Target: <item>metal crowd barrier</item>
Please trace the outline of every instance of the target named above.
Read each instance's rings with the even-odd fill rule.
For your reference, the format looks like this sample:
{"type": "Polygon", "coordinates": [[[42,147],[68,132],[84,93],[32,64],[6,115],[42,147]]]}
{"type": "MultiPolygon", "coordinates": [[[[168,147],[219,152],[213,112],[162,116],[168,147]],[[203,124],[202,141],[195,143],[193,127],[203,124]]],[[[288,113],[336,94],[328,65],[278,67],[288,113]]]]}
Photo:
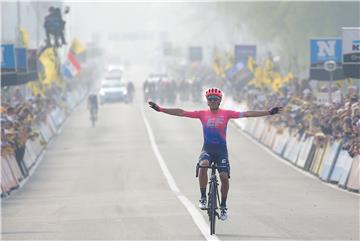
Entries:
{"type": "MultiPolygon", "coordinates": [[[[36,163],[40,162],[41,154],[46,148],[46,146],[58,132],[65,120],[86,95],[85,89],[80,88],[68,93],[67,94],[66,108],[72,110],[68,112],[56,106],[47,116],[46,121],[33,125],[33,128],[39,131],[39,137],[33,140],[27,140],[25,148],[25,153],[23,159],[25,166],[29,171],[34,168],[36,163]]],[[[12,191],[20,187],[22,183],[30,177],[24,177],[18,164],[15,158],[15,154],[9,154],[1,153],[1,196],[4,197],[8,196],[12,191]]]]}
{"type": "MultiPolygon", "coordinates": [[[[306,135],[300,137],[295,135],[287,128],[278,129],[272,126],[263,118],[256,118],[246,119],[235,119],[234,123],[258,141],[273,151],[274,153],[298,167],[317,176],[320,180],[336,184],[340,187],[351,191],[360,192],[360,156],[351,157],[347,150],[342,150],[342,140],[333,141],[325,140],[323,144],[315,144],[315,137],[306,135]]],[[[228,109],[242,110],[246,109],[246,105],[237,103],[228,97],[223,105],[228,109]]]]}

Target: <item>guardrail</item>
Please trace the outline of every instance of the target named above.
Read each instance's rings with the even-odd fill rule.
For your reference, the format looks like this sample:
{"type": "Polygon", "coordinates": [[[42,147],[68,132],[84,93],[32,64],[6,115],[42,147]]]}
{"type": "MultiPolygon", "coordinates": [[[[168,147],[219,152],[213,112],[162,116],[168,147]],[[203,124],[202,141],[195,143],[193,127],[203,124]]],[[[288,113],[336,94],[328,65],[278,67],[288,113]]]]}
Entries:
{"type": "Polygon", "coordinates": [[[1,197],[6,197],[10,195],[12,191],[21,187],[32,175],[24,176],[21,170],[22,167],[28,172],[34,172],[38,163],[40,162],[43,155],[41,155],[46,149],[47,146],[58,133],[65,120],[72,112],[79,103],[83,100],[86,95],[85,89],[79,88],[75,90],[67,93],[66,104],[63,108],[55,107],[51,112],[47,114],[46,120],[33,126],[33,128],[39,130],[39,137],[34,140],[28,139],[25,146],[25,151],[22,163],[19,164],[16,160],[15,154],[9,154],[1,153],[1,197]],[[20,167],[21,164],[25,166],[20,167]]]}

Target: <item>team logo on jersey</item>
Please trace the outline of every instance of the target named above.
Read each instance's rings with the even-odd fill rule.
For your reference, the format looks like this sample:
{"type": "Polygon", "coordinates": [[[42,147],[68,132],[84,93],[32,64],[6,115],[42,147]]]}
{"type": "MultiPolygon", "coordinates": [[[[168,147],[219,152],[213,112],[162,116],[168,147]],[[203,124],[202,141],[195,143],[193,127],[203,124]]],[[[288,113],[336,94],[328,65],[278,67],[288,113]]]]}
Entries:
{"type": "Polygon", "coordinates": [[[207,122],[206,126],[212,128],[216,128],[223,124],[224,122],[224,116],[220,116],[213,118],[209,118],[207,121],[207,122]]]}

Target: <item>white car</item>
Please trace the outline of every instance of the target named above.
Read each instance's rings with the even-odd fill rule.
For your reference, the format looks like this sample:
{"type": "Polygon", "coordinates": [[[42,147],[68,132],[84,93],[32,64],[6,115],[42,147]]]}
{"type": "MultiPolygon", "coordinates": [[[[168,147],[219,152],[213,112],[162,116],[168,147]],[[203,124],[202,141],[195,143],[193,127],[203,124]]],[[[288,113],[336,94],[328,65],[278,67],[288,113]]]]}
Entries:
{"type": "Polygon", "coordinates": [[[101,88],[99,93],[100,97],[100,103],[103,104],[107,102],[111,102],[118,101],[127,103],[128,101],[127,85],[123,82],[117,81],[103,81],[101,85],[101,88]]]}

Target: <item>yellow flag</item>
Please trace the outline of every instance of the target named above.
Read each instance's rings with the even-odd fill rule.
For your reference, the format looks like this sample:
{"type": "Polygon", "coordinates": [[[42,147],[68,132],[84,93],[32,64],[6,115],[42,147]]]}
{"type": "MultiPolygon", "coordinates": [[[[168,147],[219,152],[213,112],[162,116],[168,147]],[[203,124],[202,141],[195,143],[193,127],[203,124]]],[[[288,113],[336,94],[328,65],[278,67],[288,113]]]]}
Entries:
{"type": "Polygon", "coordinates": [[[247,63],[247,67],[253,74],[254,70],[254,66],[255,62],[253,58],[251,57],[253,56],[249,56],[248,59],[247,63]]]}
{"type": "Polygon", "coordinates": [[[226,55],[226,61],[225,68],[226,70],[231,68],[234,64],[234,57],[229,51],[226,55]]]}
{"type": "Polygon", "coordinates": [[[75,38],[72,43],[71,46],[71,48],[70,48],[73,53],[77,55],[85,51],[86,50],[84,45],[77,39],[75,38]]]}
{"type": "Polygon", "coordinates": [[[336,83],[337,87],[341,89],[343,85],[343,80],[338,80],[334,83],[336,83]]]}
{"type": "Polygon", "coordinates": [[[20,27],[19,29],[21,41],[23,45],[23,47],[28,48],[29,44],[29,36],[28,32],[24,27],[20,27]]]}
{"type": "Polygon", "coordinates": [[[215,72],[216,75],[223,77],[225,76],[224,70],[222,66],[221,65],[221,59],[218,57],[215,58],[215,59],[212,67],[214,72],[215,72]]]}
{"type": "Polygon", "coordinates": [[[276,72],[274,72],[272,76],[273,78],[272,88],[274,92],[275,91],[277,92],[281,89],[282,85],[282,79],[280,73],[276,72]]]}
{"type": "Polygon", "coordinates": [[[41,54],[39,58],[40,63],[43,65],[44,69],[44,75],[42,81],[43,85],[48,85],[50,86],[52,82],[57,80],[59,78],[58,73],[57,59],[55,51],[53,48],[46,48],[41,54]]]}
{"type": "Polygon", "coordinates": [[[254,82],[255,86],[260,87],[262,85],[263,81],[263,77],[264,77],[263,73],[263,69],[259,67],[258,66],[255,70],[254,79],[255,81],[254,82]]]}
{"type": "Polygon", "coordinates": [[[293,72],[289,72],[283,79],[284,84],[285,83],[289,83],[294,77],[292,73],[293,72]]]}
{"type": "Polygon", "coordinates": [[[39,95],[44,96],[44,92],[42,88],[41,83],[38,79],[37,81],[32,81],[28,83],[27,82],[27,87],[30,88],[34,96],[35,96],[39,95]]]}
{"type": "Polygon", "coordinates": [[[273,70],[274,65],[272,61],[273,60],[267,59],[265,62],[265,63],[264,67],[265,71],[270,72],[273,70]]]}

